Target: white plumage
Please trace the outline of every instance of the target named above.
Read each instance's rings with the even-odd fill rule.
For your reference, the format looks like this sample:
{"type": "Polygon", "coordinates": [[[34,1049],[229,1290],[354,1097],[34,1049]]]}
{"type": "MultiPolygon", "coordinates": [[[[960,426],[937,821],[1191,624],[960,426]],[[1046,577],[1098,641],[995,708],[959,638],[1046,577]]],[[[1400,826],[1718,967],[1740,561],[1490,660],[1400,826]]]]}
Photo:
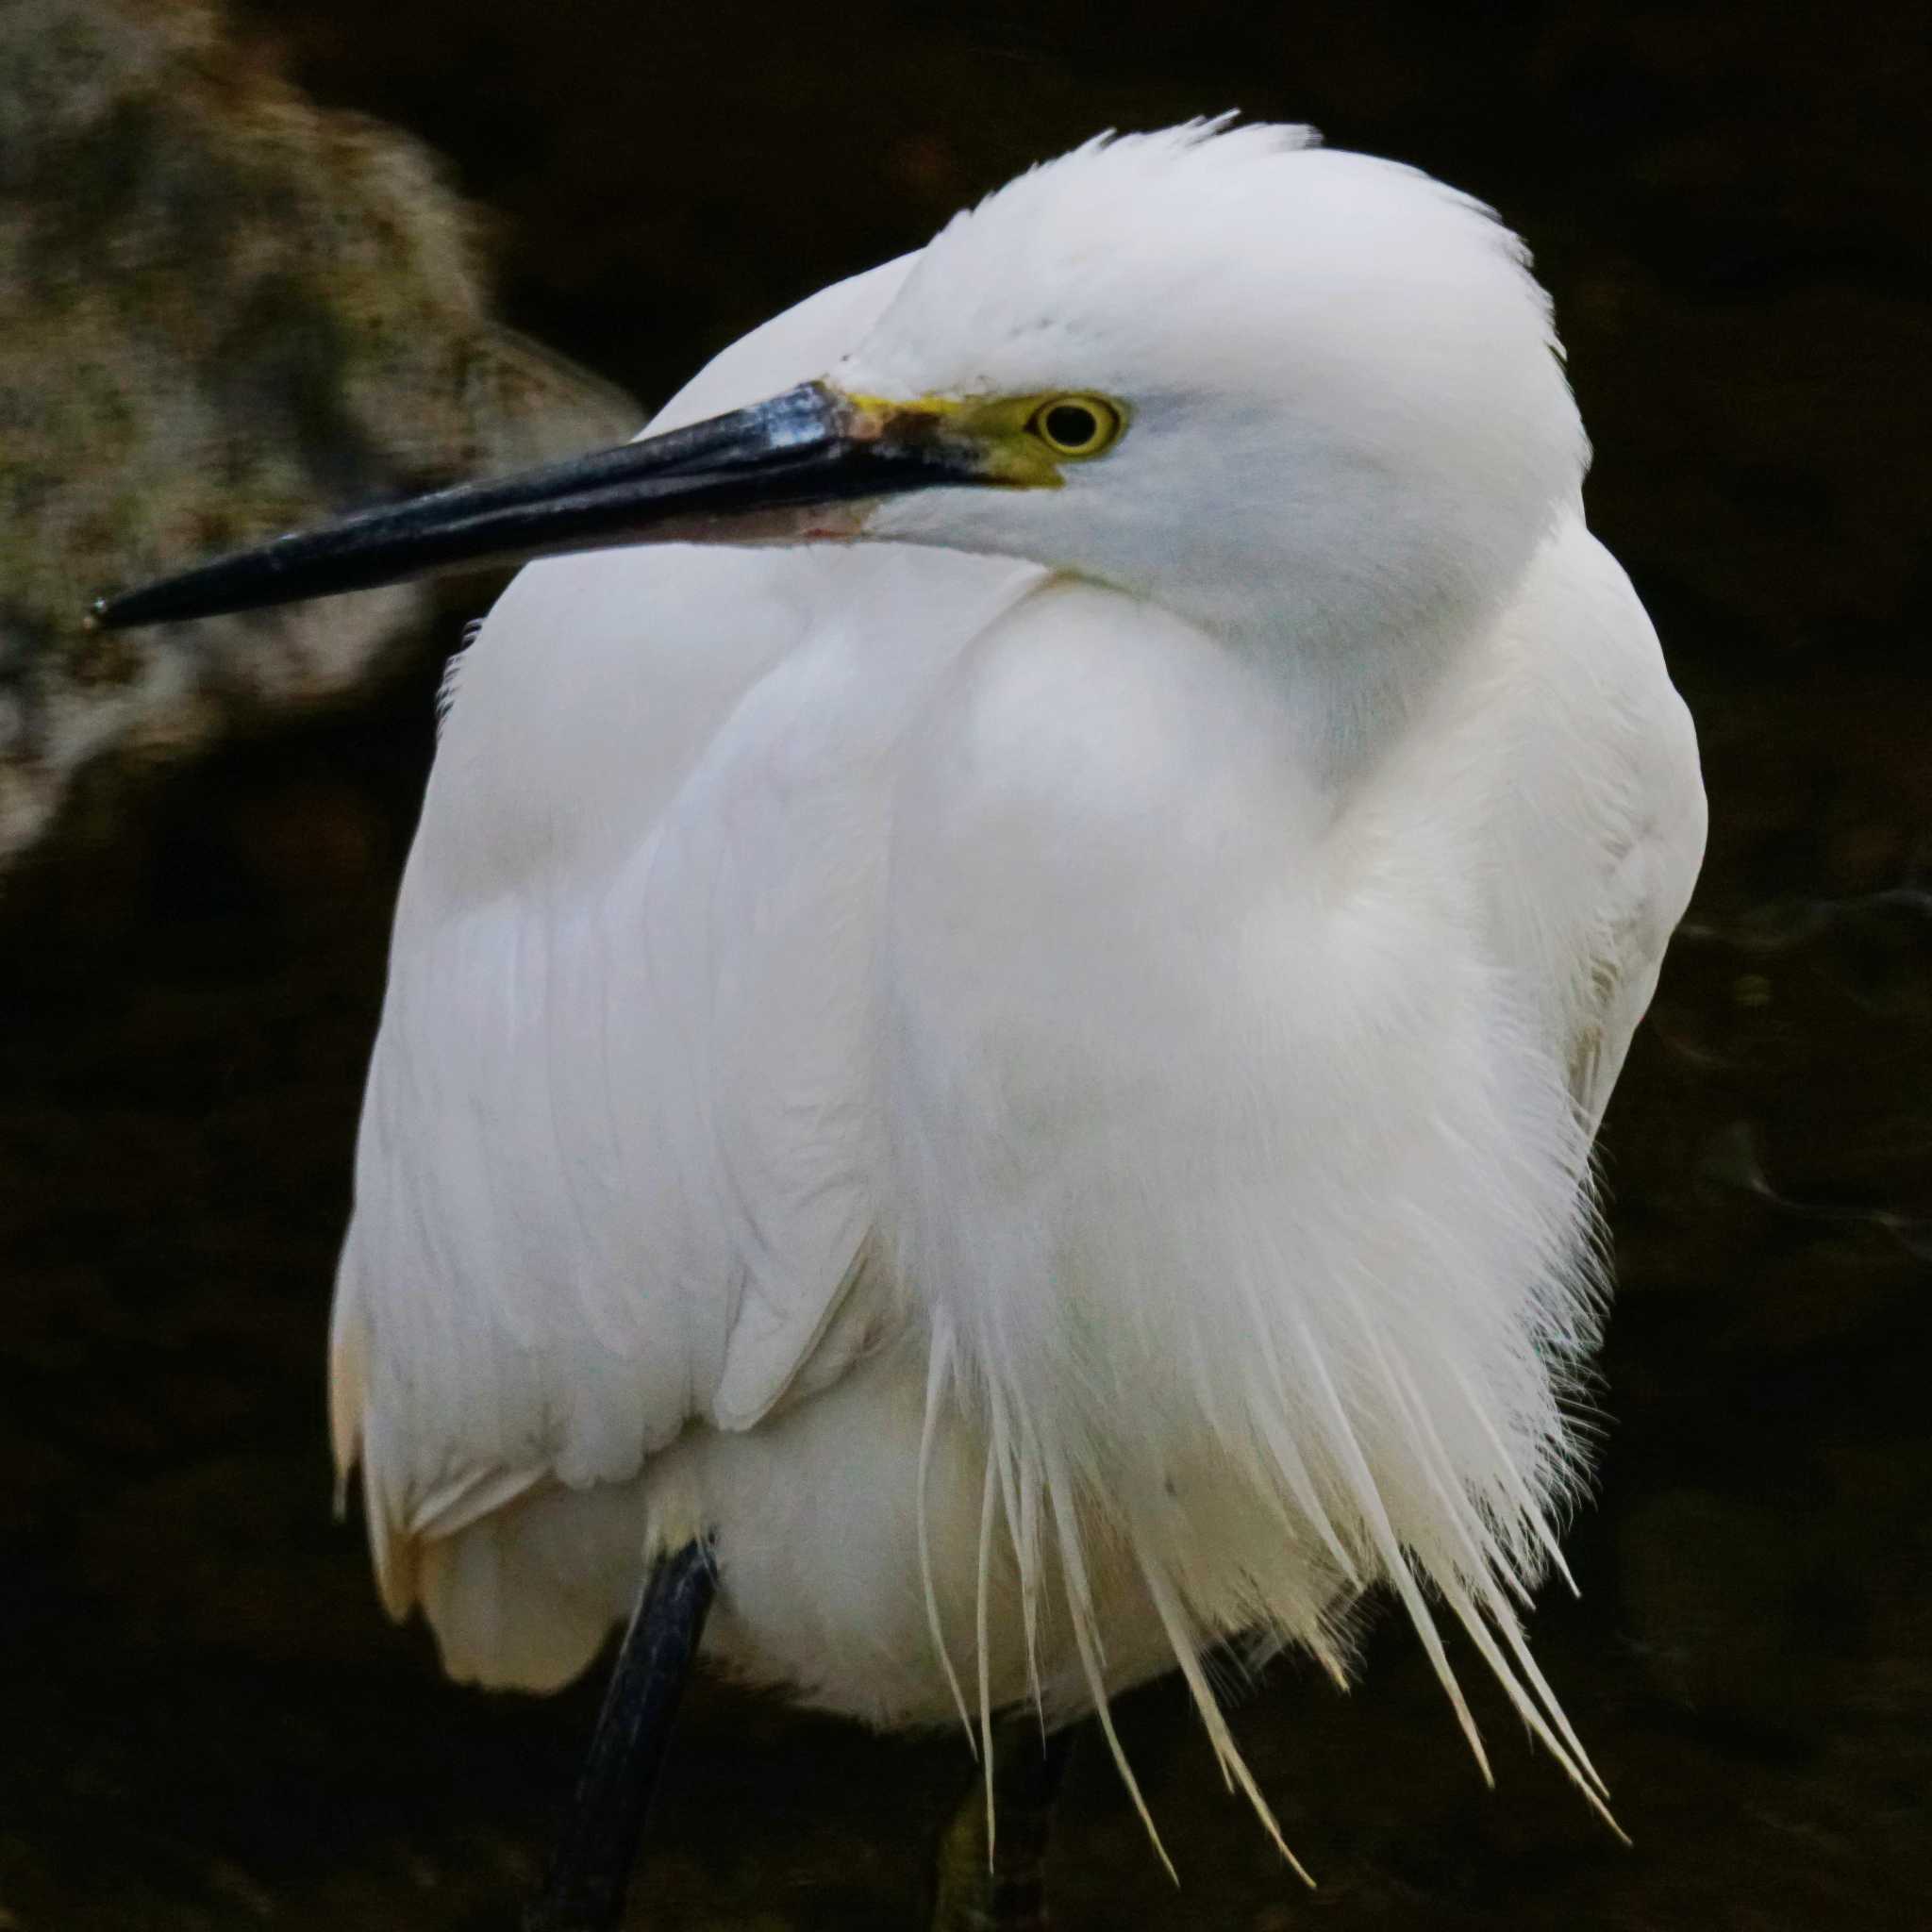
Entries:
{"type": "Polygon", "coordinates": [[[652,425],[689,423],[814,376],[887,399],[1091,391],[1127,408],[1120,447],[1043,490],[929,489],[827,519],[828,545],[641,548],[540,563],[517,577],[460,661],[400,907],[335,1313],[333,1404],[339,1460],[359,1463],[385,1603],[424,1607],[458,1676],[546,1690],[580,1672],[632,1601],[648,1554],[710,1530],[722,1581],[707,1653],[741,1674],[886,1724],[1036,1697],[1061,1713],[1179,1662],[1224,1759],[1245,1783],[1198,1660],[1221,1638],[1302,1642],[1342,1671],[1349,1604],[1376,1580],[1394,1586],[1457,1704],[1429,1600],[1465,1624],[1524,1715],[1588,1790],[1594,1776],[1520,1640],[1517,1612],[1555,1550],[1552,1514],[1575,1474],[1559,1403],[1593,1324],[1589,1143],[1699,865],[1705,815],[1691,729],[1628,581],[1583,524],[1584,440],[1522,251],[1483,209],[1407,169],[1309,146],[1296,130],[1213,125],[1093,144],[1013,184],[914,255],[826,291],[727,350],[652,425]]]}

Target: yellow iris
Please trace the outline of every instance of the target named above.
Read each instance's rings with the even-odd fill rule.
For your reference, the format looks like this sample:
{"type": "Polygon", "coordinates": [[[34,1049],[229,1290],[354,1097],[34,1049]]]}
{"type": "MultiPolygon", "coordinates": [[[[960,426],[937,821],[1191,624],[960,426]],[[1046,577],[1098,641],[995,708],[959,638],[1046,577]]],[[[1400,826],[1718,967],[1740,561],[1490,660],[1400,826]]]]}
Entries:
{"type": "Polygon", "coordinates": [[[1062,459],[1083,459],[1102,455],[1118,441],[1125,426],[1123,411],[1107,398],[1086,392],[1052,396],[1041,402],[1027,420],[1026,430],[1062,459]]]}

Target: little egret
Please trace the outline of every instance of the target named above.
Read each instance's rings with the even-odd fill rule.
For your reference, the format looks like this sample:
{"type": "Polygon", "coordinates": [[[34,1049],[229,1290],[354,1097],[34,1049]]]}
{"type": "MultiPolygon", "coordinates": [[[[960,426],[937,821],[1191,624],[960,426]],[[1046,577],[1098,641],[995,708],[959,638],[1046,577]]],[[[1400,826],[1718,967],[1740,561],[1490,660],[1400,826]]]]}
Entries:
{"type": "Polygon", "coordinates": [[[1701,861],[1706,815],[1692,729],[1629,581],[1584,524],[1585,439],[1525,251],[1486,208],[1407,167],[1319,147],[1305,130],[1221,122],[1093,142],[1009,184],[914,254],[825,290],[723,353],[628,446],[368,512],[102,604],[100,622],[133,624],[319,595],[486,558],[546,558],[520,574],[451,670],[436,766],[402,889],[332,1325],[333,1428],[340,1467],[360,1467],[376,1576],[391,1614],[421,1606],[457,1678],[546,1690],[575,1678],[628,1614],[630,1628],[540,1924],[611,1924],[680,1680],[697,1647],[734,1675],[885,1726],[964,1720],[986,1762],[990,1834],[998,1713],[1031,1707],[1052,1732],[1092,1711],[1139,1805],[1108,1695],[1177,1665],[1222,1768],[1275,1831],[1208,1681],[1213,1645],[1303,1646],[1341,1675],[1352,1604],[1377,1583],[1400,1598],[1480,1762],[1437,1621],[1459,1624],[1524,1722],[1599,1807],[1603,1788],[1526,1647],[1520,1621],[1580,1471],[1562,1408],[1597,1306],[1589,1146],[1701,861]]]}

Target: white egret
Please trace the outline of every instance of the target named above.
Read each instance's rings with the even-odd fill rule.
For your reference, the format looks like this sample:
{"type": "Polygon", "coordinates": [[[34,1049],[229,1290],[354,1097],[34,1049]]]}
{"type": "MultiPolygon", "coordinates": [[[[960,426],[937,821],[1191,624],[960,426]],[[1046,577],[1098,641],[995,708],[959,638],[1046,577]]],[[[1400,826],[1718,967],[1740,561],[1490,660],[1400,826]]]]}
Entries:
{"type": "Polygon", "coordinates": [[[457,1677],[545,1690],[573,1679],[641,1599],[598,1747],[616,1764],[650,1699],[635,1769],[594,1772],[544,1924],[608,1924],[669,1701],[716,1587],[704,1650],[734,1674],[885,1726],[966,1718],[991,1757],[993,1712],[1036,1704],[1054,1726],[1178,1665],[1223,1767],[1269,1823],[1203,1672],[1209,1645],[1254,1635],[1347,1667],[1346,1609],[1376,1582],[1402,1600],[1479,1757],[1437,1622],[1460,1624],[1527,1724],[1597,1803],[1602,1788],[1522,1638],[1518,1610],[1557,1551],[1553,1518],[1578,1472],[1560,1405],[1593,1323],[1590,1143],[1700,862],[1706,817],[1692,732],[1637,596],[1583,519],[1586,441],[1524,251],[1485,208],[1407,167],[1317,147],[1303,130],[1216,123],[1094,142],[1008,185],[913,255],[826,290],[726,351],[624,449],[356,518],[101,606],[119,624],[323,593],[484,557],[592,550],[519,575],[459,660],[399,909],[333,1322],[333,1417],[341,1468],[359,1464],[381,1596],[395,1616],[422,1607],[457,1677]]]}

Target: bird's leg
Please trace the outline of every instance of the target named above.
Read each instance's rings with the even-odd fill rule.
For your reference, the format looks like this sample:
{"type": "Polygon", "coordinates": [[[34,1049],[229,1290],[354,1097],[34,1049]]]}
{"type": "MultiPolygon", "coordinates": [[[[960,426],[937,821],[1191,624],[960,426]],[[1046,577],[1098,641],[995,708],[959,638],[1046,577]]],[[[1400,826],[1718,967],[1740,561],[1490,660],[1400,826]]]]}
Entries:
{"type": "Polygon", "coordinates": [[[944,1831],[940,1845],[930,1932],[1043,1932],[1049,1923],[1045,1903],[1045,1857],[1057,1797],[1078,1729],[1066,1727],[1042,1740],[1036,1725],[1021,1718],[1002,1724],[995,1744],[992,1803],[996,1819],[992,1856],[989,1859],[986,1800],[982,1786],[970,1792],[944,1831]]]}
{"type": "Polygon", "coordinates": [[[658,1559],[646,1578],[612,1674],[557,1854],[541,1895],[525,1913],[525,1932],[615,1932],[622,1920],[628,1879],[676,1710],[717,1586],[709,1543],[699,1540],[658,1559]]]}

